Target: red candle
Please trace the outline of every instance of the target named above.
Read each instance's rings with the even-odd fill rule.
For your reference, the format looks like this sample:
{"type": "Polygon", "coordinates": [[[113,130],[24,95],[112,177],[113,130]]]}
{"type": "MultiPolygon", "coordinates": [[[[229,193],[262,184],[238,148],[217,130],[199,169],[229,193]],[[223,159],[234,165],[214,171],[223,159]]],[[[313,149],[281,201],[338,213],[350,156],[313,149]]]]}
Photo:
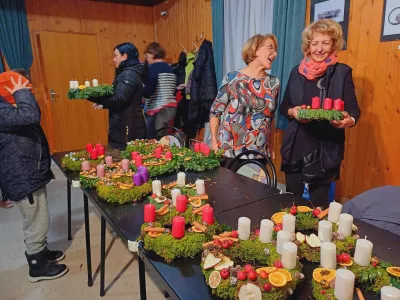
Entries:
{"type": "Polygon", "coordinates": [[[156,208],[154,204],[146,204],[144,207],[144,222],[146,223],[150,223],[155,221],[156,217],[156,208]]]}
{"type": "Polygon", "coordinates": [[[135,161],[136,157],[140,154],[137,152],[132,152],[131,155],[133,161],[135,161]]]}
{"type": "Polygon", "coordinates": [[[341,111],[344,111],[344,101],[343,100],[339,100],[341,101],[341,111]]]}
{"type": "Polygon", "coordinates": [[[204,153],[203,152],[205,148],[206,146],[207,148],[207,144],[206,144],[203,142],[201,142],[200,147],[200,152],[204,153]]]}
{"type": "Polygon", "coordinates": [[[312,100],[312,106],[311,104],[312,109],[319,109],[320,107],[320,98],[318,97],[313,97],[312,100]]]}
{"type": "Polygon", "coordinates": [[[200,143],[196,142],[194,145],[194,151],[196,152],[200,152],[200,143]]]}
{"type": "Polygon", "coordinates": [[[91,143],[88,143],[86,146],[86,151],[89,153],[91,153],[92,148],[93,148],[91,143]]]}
{"type": "Polygon", "coordinates": [[[342,109],[342,100],[338,99],[337,99],[333,101],[334,103],[334,110],[341,111],[342,109]]]}
{"type": "Polygon", "coordinates": [[[101,146],[102,148],[102,145],[99,141],[96,145],[96,149],[100,148],[101,146]]]}
{"type": "Polygon", "coordinates": [[[105,148],[103,146],[99,146],[101,147],[97,148],[98,152],[98,155],[104,155],[105,153],[105,148]]]}
{"type": "Polygon", "coordinates": [[[323,108],[326,110],[331,110],[333,107],[333,100],[330,98],[325,98],[323,102],[323,108]]]}
{"type": "Polygon", "coordinates": [[[162,148],[158,147],[155,149],[155,157],[157,158],[161,158],[162,156],[162,148]]]}
{"type": "Polygon", "coordinates": [[[211,207],[205,207],[202,212],[202,220],[203,222],[208,224],[211,225],[214,223],[214,215],[213,208],[211,207]]]}
{"type": "Polygon", "coordinates": [[[179,239],[184,237],[185,225],[185,218],[180,216],[177,216],[173,218],[172,223],[172,235],[174,238],[179,239]]]}
{"type": "Polygon", "coordinates": [[[91,151],[91,159],[94,160],[98,159],[98,150],[95,148],[94,147],[91,151]]]}
{"type": "Polygon", "coordinates": [[[176,198],[176,209],[177,211],[182,213],[186,211],[187,207],[187,203],[188,201],[186,196],[185,195],[181,195],[176,198]]]}
{"type": "Polygon", "coordinates": [[[205,145],[203,148],[202,152],[205,156],[209,156],[209,155],[211,151],[210,147],[207,146],[209,145],[205,145]]]}
{"type": "Polygon", "coordinates": [[[173,158],[172,152],[169,151],[165,153],[165,156],[166,160],[172,160],[173,158]]]}
{"type": "Polygon", "coordinates": [[[138,167],[143,165],[143,161],[141,156],[139,154],[135,159],[135,163],[136,167],[138,167]]]}

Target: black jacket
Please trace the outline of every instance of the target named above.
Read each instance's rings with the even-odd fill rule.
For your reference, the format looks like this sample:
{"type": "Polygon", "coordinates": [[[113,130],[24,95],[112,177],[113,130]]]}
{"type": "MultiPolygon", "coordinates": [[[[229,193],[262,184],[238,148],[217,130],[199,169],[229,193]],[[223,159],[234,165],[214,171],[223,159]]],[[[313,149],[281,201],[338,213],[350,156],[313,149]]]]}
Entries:
{"type": "MultiPolygon", "coordinates": [[[[280,111],[289,121],[288,126],[284,133],[281,149],[282,161],[281,170],[284,172],[296,172],[300,171],[303,173],[304,181],[311,183],[315,181],[329,181],[338,176],[340,169],[340,164],[344,158],[345,140],[345,129],[337,129],[332,126],[328,126],[329,129],[324,138],[320,140],[321,144],[320,148],[315,152],[300,160],[296,161],[292,160],[292,152],[294,143],[299,126],[305,126],[296,120],[289,117],[288,113],[288,109],[302,104],[305,80],[305,77],[298,72],[298,65],[292,69],[282,104],[280,106],[280,111]]],[[[360,111],[356,97],[354,87],[352,76],[352,69],[344,64],[338,63],[327,69],[325,76],[326,97],[334,99],[340,98],[344,101],[345,109],[357,122],[360,116],[360,111]]],[[[312,121],[315,122],[325,122],[323,121],[312,121]]]]}
{"type": "Polygon", "coordinates": [[[213,52],[212,44],[209,40],[204,40],[199,50],[197,58],[194,65],[193,75],[190,93],[189,120],[193,120],[198,128],[204,127],[204,123],[209,122],[209,115],[212,104],[214,101],[218,91],[217,86],[213,52]]]}
{"type": "Polygon", "coordinates": [[[14,93],[17,108],[8,103],[0,96],[0,188],[3,194],[3,199],[9,199],[13,201],[21,200],[29,195],[33,192],[43,187],[53,178],[53,174],[50,168],[51,164],[51,160],[48,143],[44,133],[40,125],[40,110],[33,95],[29,89],[23,89],[14,93]]]}
{"type": "Polygon", "coordinates": [[[172,65],[173,73],[177,76],[176,85],[177,86],[181,85],[179,84],[184,84],[185,80],[185,75],[186,75],[185,71],[186,63],[186,54],[185,52],[181,52],[178,61],[178,63],[172,65]]]}
{"type": "Polygon", "coordinates": [[[142,139],[146,137],[146,128],[145,121],[141,106],[143,90],[143,80],[146,68],[144,64],[126,61],[116,70],[116,77],[113,83],[115,91],[114,95],[110,97],[89,98],[90,101],[103,105],[103,108],[109,110],[109,121],[108,142],[111,147],[118,149],[125,149],[127,141],[138,139],[142,139]],[[128,127],[128,136],[127,134],[128,127]]]}

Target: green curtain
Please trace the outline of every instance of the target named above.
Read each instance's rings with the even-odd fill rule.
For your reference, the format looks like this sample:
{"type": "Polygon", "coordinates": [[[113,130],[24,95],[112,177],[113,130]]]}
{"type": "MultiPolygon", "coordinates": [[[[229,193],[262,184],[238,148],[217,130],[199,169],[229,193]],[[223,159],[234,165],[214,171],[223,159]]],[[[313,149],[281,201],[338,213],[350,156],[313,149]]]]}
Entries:
{"type": "MultiPolygon", "coordinates": [[[[3,63],[0,57],[0,72],[0,73],[4,72],[4,68],[3,63]]],[[[0,52],[0,56],[1,56],[1,50],[0,52]]]]}
{"type": "MultiPolygon", "coordinates": [[[[282,101],[284,93],[291,70],[295,66],[300,63],[300,62],[303,57],[301,50],[301,33],[305,26],[306,0],[275,0],[274,5],[273,32],[276,36],[279,44],[278,51],[278,55],[273,65],[271,73],[280,79],[281,84],[281,88],[279,96],[279,105],[282,101]]],[[[286,129],[288,121],[277,109],[276,118],[276,127],[280,129],[286,129]]]]}
{"type": "Polygon", "coordinates": [[[33,57],[26,11],[24,0],[0,0],[0,48],[10,68],[10,69],[23,68],[28,72],[33,61],[33,57]]]}
{"type": "Polygon", "coordinates": [[[213,46],[214,58],[216,75],[217,79],[217,85],[221,84],[223,76],[223,66],[224,44],[224,0],[212,0],[211,4],[212,6],[212,24],[213,46]]]}

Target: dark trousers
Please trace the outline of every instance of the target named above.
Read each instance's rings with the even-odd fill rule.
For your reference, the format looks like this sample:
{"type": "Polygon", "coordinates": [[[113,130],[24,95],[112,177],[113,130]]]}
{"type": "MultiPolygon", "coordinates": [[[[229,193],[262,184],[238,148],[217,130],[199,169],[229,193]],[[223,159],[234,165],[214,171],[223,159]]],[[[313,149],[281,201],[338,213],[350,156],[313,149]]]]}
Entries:
{"type": "Polygon", "coordinates": [[[311,203],[307,200],[303,199],[302,196],[304,189],[304,184],[302,176],[302,173],[298,172],[293,173],[285,173],[286,187],[287,192],[293,193],[297,201],[297,205],[309,205],[317,207],[319,206],[323,206],[327,207],[329,203],[329,195],[330,183],[322,183],[324,184],[317,183],[309,184],[309,191],[311,199],[311,203]]]}
{"type": "Polygon", "coordinates": [[[168,107],[161,110],[156,114],[154,116],[150,116],[146,115],[147,131],[147,138],[150,139],[158,138],[163,136],[167,133],[165,133],[161,131],[160,132],[156,134],[157,130],[158,130],[167,126],[173,126],[176,112],[176,107],[168,107]]]}

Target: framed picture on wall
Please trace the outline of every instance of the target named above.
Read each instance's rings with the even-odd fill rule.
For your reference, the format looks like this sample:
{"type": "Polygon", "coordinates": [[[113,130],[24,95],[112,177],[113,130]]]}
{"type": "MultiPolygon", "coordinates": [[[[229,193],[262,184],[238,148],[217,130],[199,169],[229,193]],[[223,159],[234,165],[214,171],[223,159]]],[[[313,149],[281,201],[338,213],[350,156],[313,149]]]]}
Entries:
{"type": "Polygon", "coordinates": [[[350,0],[311,0],[311,11],[310,16],[311,20],[309,21],[313,22],[317,21],[321,19],[331,19],[337,21],[341,25],[343,32],[345,42],[344,49],[347,49],[348,26],[349,24],[350,0]]]}
{"type": "Polygon", "coordinates": [[[389,41],[400,40],[400,0],[385,0],[384,3],[383,15],[382,30],[381,37],[381,41],[389,41]]]}

